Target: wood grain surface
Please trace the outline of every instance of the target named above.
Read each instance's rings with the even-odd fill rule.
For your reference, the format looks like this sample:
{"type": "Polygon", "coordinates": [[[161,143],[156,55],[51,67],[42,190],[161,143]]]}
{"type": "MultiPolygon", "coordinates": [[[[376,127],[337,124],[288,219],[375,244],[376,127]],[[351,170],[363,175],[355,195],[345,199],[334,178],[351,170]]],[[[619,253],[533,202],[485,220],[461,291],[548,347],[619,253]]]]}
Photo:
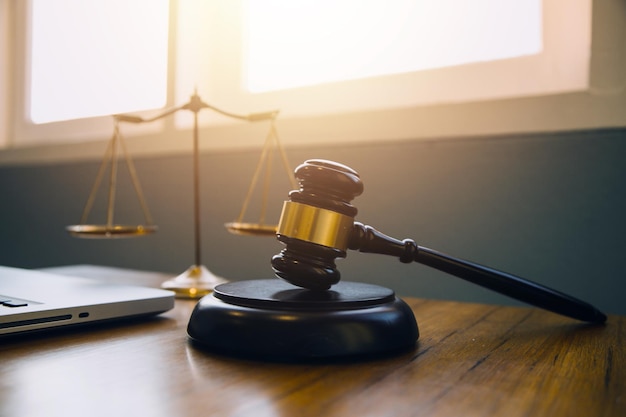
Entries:
{"type": "MultiPolygon", "coordinates": [[[[266,363],[215,355],[198,349],[188,342],[185,329],[195,301],[177,300],[175,309],[152,319],[0,339],[0,416],[256,416],[551,416],[626,416],[626,366],[624,316],[610,316],[605,326],[590,326],[537,309],[406,298],[417,318],[421,334],[416,348],[398,355],[359,362],[312,364],[266,363]]],[[[163,277],[155,274],[154,285],[163,277]]],[[[141,283],[146,284],[146,275],[141,274],[141,283]]]]}

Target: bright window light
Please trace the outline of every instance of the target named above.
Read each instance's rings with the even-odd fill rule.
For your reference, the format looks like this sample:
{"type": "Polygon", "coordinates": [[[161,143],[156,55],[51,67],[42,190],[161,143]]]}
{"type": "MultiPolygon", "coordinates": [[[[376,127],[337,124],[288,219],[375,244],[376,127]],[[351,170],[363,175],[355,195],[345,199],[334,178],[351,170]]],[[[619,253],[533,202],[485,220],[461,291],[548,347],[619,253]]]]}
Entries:
{"type": "Polygon", "coordinates": [[[31,15],[31,43],[29,91],[27,106],[31,120],[36,124],[158,108],[166,104],[169,0],[32,0],[31,15]]]}
{"type": "Polygon", "coordinates": [[[469,1],[447,0],[251,0],[246,3],[247,34],[246,67],[247,88],[254,93],[385,75],[403,73],[538,54],[542,49],[542,0],[477,0],[469,1]]]}

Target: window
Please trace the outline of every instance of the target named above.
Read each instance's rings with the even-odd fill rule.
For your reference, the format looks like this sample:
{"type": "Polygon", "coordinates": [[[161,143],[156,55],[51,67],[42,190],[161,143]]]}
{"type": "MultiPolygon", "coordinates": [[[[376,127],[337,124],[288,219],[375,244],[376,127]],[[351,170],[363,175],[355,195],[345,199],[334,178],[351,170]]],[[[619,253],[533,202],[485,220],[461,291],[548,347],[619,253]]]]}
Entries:
{"type": "MultiPolygon", "coordinates": [[[[280,109],[282,120],[423,107],[585,91],[589,83],[592,0],[442,0],[436,1],[398,0],[147,0],[143,7],[138,0],[103,0],[97,19],[87,24],[76,16],[82,13],[94,15],[95,0],[31,0],[11,2],[10,18],[16,35],[9,52],[15,67],[9,76],[14,98],[8,106],[12,123],[11,141],[20,145],[105,139],[112,131],[111,119],[101,115],[183,104],[195,90],[210,104],[237,114],[280,109]],[[131,92],[130,98],[116,97],[122,104],[84,112],[87,103],[100,104],[105,94],[131,92]],[[82,36],[68,36],[69,30],[79,30],[100,28],[107,38],[103,45],[82,36]],[[102,79],[116,73],[121,74],[115,85],[96,92],[89,89],[101,86],[102,79]],[[49,78],[63,72],[59,64],[70,64],[69,77],[54,86],[49,78]],[[72,42],[84,47],[77,62],[64,55],[72,42]],[[55,13],[56,31],[47,32],[42,22],[55,13]],[[132,48],[129,56],[119,55],[123,47],[111,47],[114,40],[132,48]],[[88,96],[69,96],[68,89],[73,86],[88,96]],[[56,114],[78,103],[72,114],[56,114]],[[95,68],[84,71],[86,61],[96,63],[95,68]],[[52,97],[52,103],[41,101],[42,94],[52,97]],[[162,59],[170,46],[170,62],[162,59]],[[167,38],[167,23],[173,26],[167,38]],[[132,72],[145,75],[134,79],[132,72]]],[[[221,126],[239,123],[210,112],[199,113],[202,126],[221,126]]],[[[162,122],[125,128],[125,133],[159,133],[166,125],[162,122]]],[[[193,120],[190,114],[178,112],[168,128],[187,129],[193,120]]],[[[363,132],[351,132],[356,141],[363,132]]],[[[5,11],[8,0],[0,0],[5,11]]],[[[337,141],[336,135],[325,140],[337,141]]]]}
{"type": "MultiPolygon", "coordinates": [[[[16,38],[14,53],[16,64],[15,71],[12,141],[16,145],[30,145],[81,141],[107,138],[112,132],[111,114],[162,108],[168,101],[169,0],[30,0],[13,3],[16,38]]],[[[132,126],[128,129],[131,133],[158,132],[163,126],[158,122],[152,125],[132,126]]]]}
{"type": "MultiPolygon", "coordinates": [[[[215,59],[201,62],[193,69],[195,75],[205,74],[204,78],[181,76],[179,86],[192,79],[215,102],[228,108],[249,111],[277,108],[281,110],[281,118],[360,112],[555,94],[584,90],[588,87],[591,33],[591,0],[479,0],[470,2],[447,0],[433,2],[413,0],[403,1],[250,0],[212,6],[216,14],[222,13],[224,18],[204,30],[206,38],[220,41],[207,47],[194,49],[215,59]],[[382,15],[383,11],[390,14],[368,32],[364,29],[382,15]],[[414,48],[421,36],[420,52],[413,54],[402,52],[414,48]],[[357,39],[365,35],[364,49],[357,39]],[[342,40],[350,45],[339,50],[342,40]],[[324,48],[314,47],[326,41],[324,48]]],[[[187,14],[184,21],[192,27],[206,24],[206,14],[187,14]]],[[[195,38],[181,29],[179,43],[189,48],[195,38]]],[[[201,0],[184,0],[188,5],[201,0]]]]}
{"type": "Polygon", "coordinates": [[[386,1],[376,0],[309,0],[295,2],[291,0],[247,1],[246,12],[246,78],[248,90],[255,93],[326,83],[417,71],[539,54],[542,49],[541,0],[474,0],[470,2],[460,2],[456,0],[423,1],[405,0],[386,1]]]}
{"type": "Polygon", "coordinates": [[[166,105],[169,7],[168,0],[54,0],[32,0],[31,6],[30,43],[27,87],[29,87],[28,101],[29,119],[37,124],[158,108],[166,105]]]}

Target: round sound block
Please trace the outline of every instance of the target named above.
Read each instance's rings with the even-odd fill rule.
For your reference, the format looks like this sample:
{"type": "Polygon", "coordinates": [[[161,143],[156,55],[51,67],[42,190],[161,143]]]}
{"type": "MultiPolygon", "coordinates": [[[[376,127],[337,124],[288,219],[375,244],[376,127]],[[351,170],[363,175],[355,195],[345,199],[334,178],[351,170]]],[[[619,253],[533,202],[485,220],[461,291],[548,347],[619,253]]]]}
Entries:
{"type": "Polygon", "coordinates": [[[213,293],[202,298],[196,306],[191,316],[187,330],[189,336],[197,345],[217,353],[260,359],[284,361],[297,361],[319,359],[353,359],[361,357],[385,355],[405,350],[414,346],[419,336],[418,327],[411,309],[388,288],[369,284],[343,281],[326,291],[313,291],[296,287],[277,279],[234,282],[218,285],[213,293]]]}

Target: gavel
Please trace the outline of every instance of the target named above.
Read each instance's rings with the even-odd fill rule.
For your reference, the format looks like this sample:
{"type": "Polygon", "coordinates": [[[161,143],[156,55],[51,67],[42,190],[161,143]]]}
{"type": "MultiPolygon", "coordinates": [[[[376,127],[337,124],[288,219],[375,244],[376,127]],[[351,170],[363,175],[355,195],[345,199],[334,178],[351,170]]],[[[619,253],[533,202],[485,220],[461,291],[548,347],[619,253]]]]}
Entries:
{"type": "Polygon", "coordinates": [[[295,169],[295,174],[301,189],[289,192],[289,200],[285,201],[277,230],[277,239],[285,245],[280,253],[272,258],[271,263],[276,276],[296,286],[315,291],[325,291],[338,283],[341,277],[335,263],[335,258],[345,258],[348,250],[396,256],[403,263],[417,262],[447,273],[526,303],[579,320],[594,323],[604,323],[607,316],[590,304],[532,281],[482,265],[458,258],[418,245],[411,239],[398,240],[354,220],[358,210],[351,204],[352,200],[363,193],[363,184],[358,173],[349,167],[332,161],[314,159],[306,161],[295,169]]]}

